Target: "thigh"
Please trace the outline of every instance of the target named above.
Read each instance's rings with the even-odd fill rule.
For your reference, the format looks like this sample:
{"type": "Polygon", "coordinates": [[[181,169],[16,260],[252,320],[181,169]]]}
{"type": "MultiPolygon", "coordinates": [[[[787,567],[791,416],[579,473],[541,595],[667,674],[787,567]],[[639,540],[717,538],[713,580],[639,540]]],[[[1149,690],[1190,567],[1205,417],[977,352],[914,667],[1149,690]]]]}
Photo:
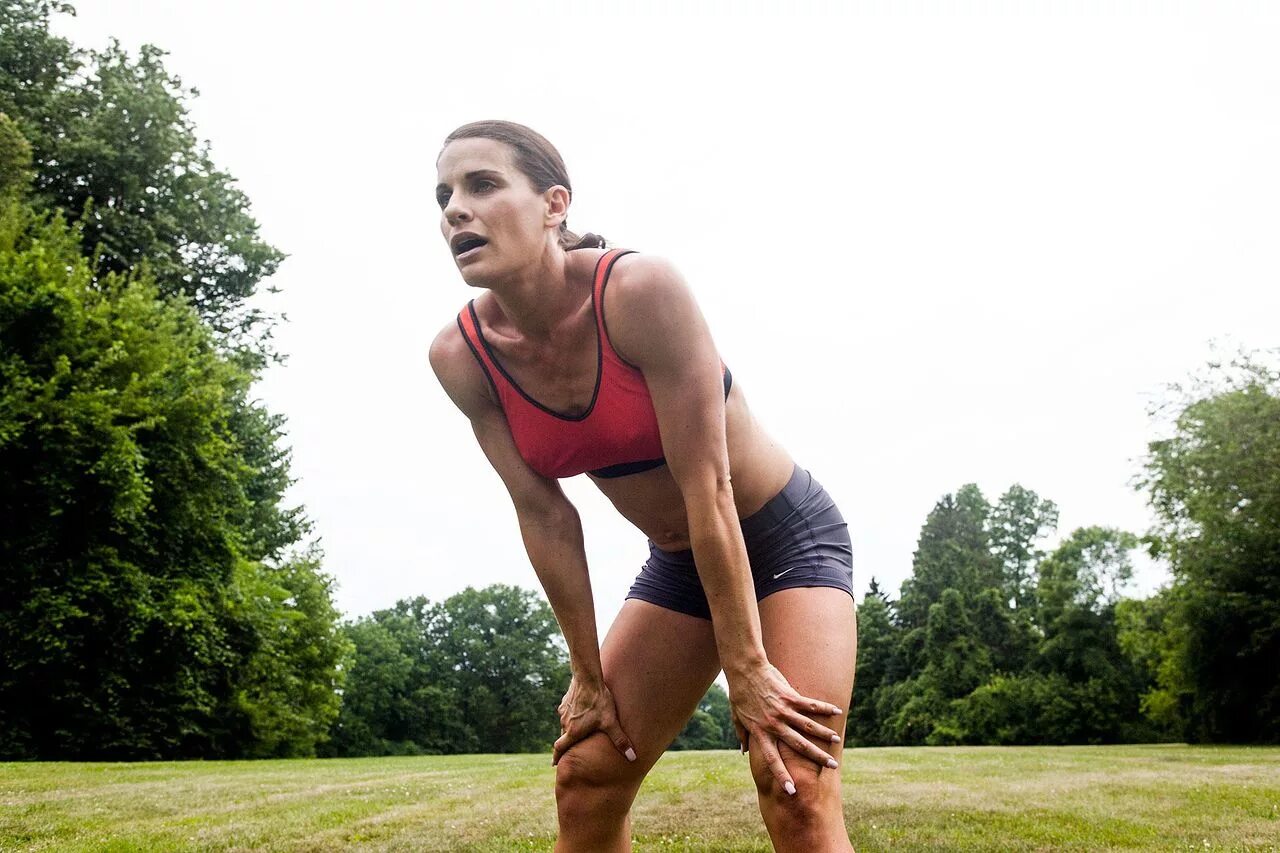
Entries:
{"type": "Polygon", "coordinates": [[[572,746],[561,761],[570,760],[580,771],[627,774],[642,777],[680,732],[719,671],[720,665],[711,622],[636,599],[627,599],[603,642],[601,653],[604,678],[614,698],[620,724],[636,748],[638,760],[633,764],[625,761],[603,733],[597,733],[572,746]]]}
{"type": "MultiPolygon", "coordinates": [[[[851,597],[846,591],[829,587],[803,587],[781,590],[761,600],[759,606],[763,638],[767,656],[802,696],[833,703],[843,711],[840,716],[818,716],[814,718],[843,736],[853,687],[857,641],[855,608],[851,597]]],[[[839,774],[835,772],[820,773],[817,765],[781,744],[780,754],[801,787],[803,779],[824,778],[824,784],[834,784],[838,790],[839,774]]],[[[839,760],[843,746],[812,738],[815,743],[839,760]]],[[[757,770],[758,751],[752,750],[753,771],[757,770]]]]}

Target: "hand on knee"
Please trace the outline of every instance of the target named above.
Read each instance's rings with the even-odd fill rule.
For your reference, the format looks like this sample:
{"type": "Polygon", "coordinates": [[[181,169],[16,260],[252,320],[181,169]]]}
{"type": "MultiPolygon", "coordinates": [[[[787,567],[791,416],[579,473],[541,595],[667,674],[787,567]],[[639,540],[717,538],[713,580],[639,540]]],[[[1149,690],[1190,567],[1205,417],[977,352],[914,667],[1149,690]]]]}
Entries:
{"type": "Polygon", "coordinates": [[[788,793],[773,772],[768,767],[762,767],[758,770],[753,769],[753,775],[762,809],[768,808],[780,814],[789,816],[788,820],[803,821],[819,813],[826,792],[821,780],[823,774],[835,774],[839,771],[807,767],[799,762],[791,762],[789,768],[796,790],[795,794],[788,793]]]}
{"type": "Polygon", "coordinates": [[[556,767],[556,782],[555,789],[558,809],[562,816],[577,814],[585,815],[598,814],[602,810],[626,812],[649,764],[645,762],[629,762],[621,756],[606,735],[598,732],[574,744],[561,758],[556,767]]]}
{"type": "Polygon", "coordinates": [[[772,834],[780,834],[798,841],[816,836],[825,836],[827,827],[834,818],[840,819],[839,771],[820,767],[791,753],[785,759],[789,773],[796,787],[795,795],[789,794],[773,771],[761,759],[752,758],[752,773],[756,785],[761,812],[772,834]]]}

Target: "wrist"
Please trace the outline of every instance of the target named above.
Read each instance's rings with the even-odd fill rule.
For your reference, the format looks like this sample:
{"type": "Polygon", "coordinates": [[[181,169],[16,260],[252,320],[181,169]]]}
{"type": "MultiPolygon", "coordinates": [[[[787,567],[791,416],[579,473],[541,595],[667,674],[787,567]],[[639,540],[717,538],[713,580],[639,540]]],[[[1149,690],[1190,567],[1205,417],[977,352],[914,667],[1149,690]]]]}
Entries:
{"type": "Polygon", "coordinates": [[[604,681],[600,663],[597,659],[593,664],[585,663],[571,662],[571,677],[581,685],[603,685],[604,681]]]}
{"type": "Polygon", "coordinates": [[[771,665],[763,649],[759,649],[747,654],[737,655],[724,665],[725,679],[731,682],[750,677],[771,665]]]}

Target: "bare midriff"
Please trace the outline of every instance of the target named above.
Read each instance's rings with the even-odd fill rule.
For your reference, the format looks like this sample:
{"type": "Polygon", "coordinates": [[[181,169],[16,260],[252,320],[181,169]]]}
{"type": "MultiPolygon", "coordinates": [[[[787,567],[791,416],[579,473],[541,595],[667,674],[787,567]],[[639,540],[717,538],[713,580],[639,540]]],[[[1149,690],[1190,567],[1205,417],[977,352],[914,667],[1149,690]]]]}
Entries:
{"type": "MultiPolygon", "coordinates": [[[[763,431],[750,413],[739,385],[736,381],[726,402],[726,430],[732,489],[738,517],[745,518],[758,510],[787,484],[795,465],[789,455],[763,431]]],[[[686,510],[681,491],[666,465],[648,471],[617,478],[590,477],[625,519],[632,523],[662,550],[677,551],[691,548],[686,510]]]]}

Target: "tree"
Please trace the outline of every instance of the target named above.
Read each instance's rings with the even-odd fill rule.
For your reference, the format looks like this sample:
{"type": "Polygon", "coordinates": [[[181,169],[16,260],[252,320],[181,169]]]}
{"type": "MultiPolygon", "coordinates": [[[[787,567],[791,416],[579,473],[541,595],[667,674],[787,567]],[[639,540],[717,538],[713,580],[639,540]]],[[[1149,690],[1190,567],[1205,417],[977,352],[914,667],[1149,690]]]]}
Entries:
{"type": "Polygon", "coordinates": [[[346,634],[356,648],[340,714],[335,726],[330,754],[345,755],[424,753],[527,752],[547,750],[559,732],[554,710],[568,686],[569,670],[561,636],[550,607],[537,593],[511,586],[493,585],[480,590],[469,588],[436,605],[418,596],[348,625],[346,634]]]}
{"type": "Polygon", "coordinates": [[[450,665],[433,645],[430,634],[437,606],[419,597],[397,602],[393,608],[376,612],[345,626],[344,632],[354,648],[340,712],[325,754],[343,756],[414,754],[441,754],[459,751],[458,744],[467,738],[456,710],[450,665]]]}
{"type": "Polygon", "coordinates": [[[54,13],[74,14],[69,4],[44,0],[6,0],[0,7],[0,111],[22,119],[24,138],[33,139],[56,134],[48,113],[50,105],[58,92],[80,68],[81,61],[69,42],[49,32],[49,19],[54,13]]]}
{"type": "Polygon", "coordinates": [[[960,593],[952,589],[946,589],[939,601],[931,606],[926,630],[925,655],[926,664],[922,677],[942,698],[953,699],[966,695],[984,682],[992,670],[989,652],[981,643],[960,593]]]}
{"type": "Polygon", "coordinates": [[[969,484],[940,500],[930,513],[922,529],[913,561],[913,574],[903,584],[897,608],[901,624],[908,629],[922,627],[926,622],[931,606],[940,600],[944,590],[953,589],[960,593],[962,600],[973,600],[983,589],[1002,586],[1000,565],[993,554],[987,524],[991,508],[976,485],[969,484]]]}
{"type": "Polygon", "coordinates": [[[1104,528],[1078,529],[1047,556],[1037,543],[1057,525],[1057,506],[1021,486],[1010,487],[993,508],[971,484],[938,501],[922,528],[911,577],[903,585],[902,599],[891,607],[881,594],[869,594],[859,612],[860,652],[857,699],[852,706],[848,734],[850,744],[1065,743],[1151,739],[1159,732],[1138,718],[1139,698],[1150,686],[1144,672],[1120,646],[1115,616],[1120,592],[1131,573],[1129,554],[1138,542],[1130,533],[1104,528]]]}
{"type": "Polygon", "coordinates": [[[1120,530],[1095,526],[1076,530],[1038,565],[1037,597],[1040,607],[1037,621],[1047,636],[1054,634],[1056,622],[1072,609],[1081,609],[1096,613],[1119,600],[1122,588],[1132,577],[1132,563],[1129,555],[1139,544],[1134,535],[1120,530]]]}
{"type": "Polygon", "coordinates": [[[1186,718],[1193,692],[1186,680],[1187,667],[1181,656],[1186,648],[1185,628],[1174,618],[1177,612],[1176,591],[1166,588],[1147,599],[1126,599],[1117,603],[1115,614],[1118,644],[1140,679],[1140,709],[1158,737],[1165,739],[1181,738],[1186,728],[1186,718]]]}
{"type": "Polygon", "coordinates": [[[724,733],[718,721],[710,714],[698,707],[681,732],[669,747],[672,751],[719,749],[724,748],[724,733]]]}
{"type": "Polygon", "coordinates": [[[1188,740],[1280,742],[1280,370],[1273,366],[1275,352],[1243,355],[1226,364],[1214,364],[1187,388],[1174,388],[1174,396],[1161,411],[1173,416],[1169,436],[1149,443],[1139,488],[1144,488],[1159,521],[1149,536],[1154,553],[1167,559],[1174,575],[1165,618],[1174,640],[1162,653],[1170,663],[1159,667],[1163,706],[1180,705],[1188,740]]]}
{"type": "Polygon", "coordinates": [[[670,746],[670,750],[713,749],[738,749],[739,745],[735,728],[732,723],[731,708],[727,693],[718,684],[712,683],[697,708],[683,729],[670,746]]]}
{"type": "Polygon", "coordinates": [[[906,636],[923,634],[923,645],[919,656],[924,665],[922,670],[903,681],[881,687],[877,694],[876,713],[881,720],[880,735],[884,742],[902,744],[941,744],[962,742],[965,734],[948,721],[949,709],[955,701],[969,694],[988,679],[993,673],[989,651],[981,643],[961,595],[957,590],[948,588],[930,608],[926,626],[906,636]]]}
{"type": "Polygon", "coordinates": [[[276,569],[250,563],[246,567],[259,569],[242,582],[244,592],[237,604],[244,609],[241,623],[249,627],[241,635],[249,641],[231,702],[234,718],[244,720],[245,730],[237,740],[244,746],[227,751],[249,757],[312,757],[329,736],[331,726],[338,716],[347,666],[354,647],[338,628],[339,614],[332,601],[332,579],[320,571],[319,554],[314,552],[287,560],[276,569]]]}
{"type": "Polygon", "coordinates": [[[79,51],[47,31],[52,14],[72,12],[70,5],[34,0],[9,0],[0,7],[0,111],[10,114],[33,147],[35,170],[33,204],[42,209],[60,209],[71,223],[80,225],[82,253],[93,259],[93,279],[130,270],[145,262],[162,295],[183,295],[228,345],[261,355],[269,332],[266,316],[245,304],[260,282],[274,272],[284,255],[261,240],[248,200],[230,175],[214,166],[207,143],[199,144],[186,105],[199,93],[165,70],[162,50],[148,45],[133,59],[114,42],[105,51],[79,51]]]}
{"type": "Polygon", "coordinates": [[[1015,483],[1001,497],[990,513],[989,522],[992,551],[1002,567],[1003,584],[1002,589],[1006,601],[1012,601],[1018,610],[1034,606],[1035,564],[1044,555],[1036,543],[1056,530],[1058,519],[1058,507],[1051,501],[1042,499],[1034,492],[1015,483]]]}
{"type": "Polygon", "coordinates": [[[1136,726],[1143,678],[1121,649],[1115,615],[1121,589],[1133,573],[1129,555],[1139,542],[1133,534],[1110,528],[1092,527],[1077,529],[1038,565],[1037,597],[1043,638],[1031,668],[1054,686],[1056,697],[1051,701],[1042,697],[1040,710],[1034,720],[1046,742],[1109,742],[1151,738],[1153,733],[1145,726],[1136,726]]]}
{"type": "Polygon", "coordinates": [[[457,708],[466,739],[458,751],[475,752],[523,752],[544,750],[560,734],[554,710],[569,685],[568,657],[559,642],[559,627],[548,604],[538,594],[518,587],[496,584],[479,591],[469,587],[443,602],[431,626],[431,639],[452,667],[451,683],[457,697],[457,708]]]}
{"type": "Polygon", "coordinates": [[[0,111],[0,202],[9,203],[24,198],[31,179],[31,149],[29,144],[9,117],[0,111]]]}
{"type": "Polygon", "coordinates": [[[718,683],[712,683],[699,704],[699,709],[709,715],[717,724],[722,733],[722,737],[718,748],[731,748],[736,749],[740,747],[735,728],[732,721],[732,713],[730,701],[727,693],[718,683]]]}
{"type": "Polygon", "coordinates": [[[889,668],[899,640],[899,633],[892,621],[892,607],[873,576],[868,592],[857,612],[858,650],[857,672],[846,730],[846,744],[851,745],[874,745],[880,743],[880,719],[877,714],[876,694],[890,673],[889,668]]]}
{"type": "Polygon", "coordinates": [[[273,754],[308,754],[323,735],[333,711],[340,646],[335,646],[327,584],[311,561],[274,560],[299,517],[279,509],[288,474],[254,468],[259,455],[276,455],[274,424],[247,398],[251,375],[240,363],[221,355],[207,328],[184,302],[163,298],[145,273],[97,277],[80,253],[80,237],[59,216],[43,217],[12,195],[0,205],[0,516],[7,521],[0,539],[0,645],[7,665],[0,671],[0,755],[17,758],[134,758],[235,756],[263,749],[273,754]],[[247,451],[236,418],[256,423],[256,445],[247,451]],[[281,624],[298,634],[277,638],[281,624]]]}
{"type": "Polygon", "coordinates": [[[1016,744],[1038,744],[1107,743],[1122,740],[1146,740],[1145,731],[1126,727],[1130,710],[1112,690],[1113,685],[1101,680],[1074,682],[1057,673],[1028,673],[1011,676],[997,676],[951,706],[945,730],[951,734],[953,742],[1009,745],[1016,744]]]}
{"type": "Polygon", "coordinates": [[[301,509],[284,505],[290,453],[281,444],[283,423],[249,396],[255,370],[269,357],[269,324],[245,302],[283,256],[260,240],[245,197],[196,140],[185,106],[197,94],[163,69],[161,50],[147,46],[133,59],[114,43],[104,52],[80,51],[48,31],[51,15],[74,12],[69,5],[45,0],[12,0],[0,5],[0,515],[0,644],[7,667],[0,674],[0,754],[15,757],[160,757],[312,754],[337,712],[346,645],[336,631],[330,579],[320,572],[317,551],[296,552],[309,527],[301,509]]]}
{"type": "Polygon", "coordinates": [[[1010,610],[1005,590],[989,588],[979,593],[970,606],[971,616],[977,641],[988,651],[993,669],[998,672],[1011,673],[1020,671],[1031,657],[1037,641],[1029,615],[1020,610],[1010,610]]]}

